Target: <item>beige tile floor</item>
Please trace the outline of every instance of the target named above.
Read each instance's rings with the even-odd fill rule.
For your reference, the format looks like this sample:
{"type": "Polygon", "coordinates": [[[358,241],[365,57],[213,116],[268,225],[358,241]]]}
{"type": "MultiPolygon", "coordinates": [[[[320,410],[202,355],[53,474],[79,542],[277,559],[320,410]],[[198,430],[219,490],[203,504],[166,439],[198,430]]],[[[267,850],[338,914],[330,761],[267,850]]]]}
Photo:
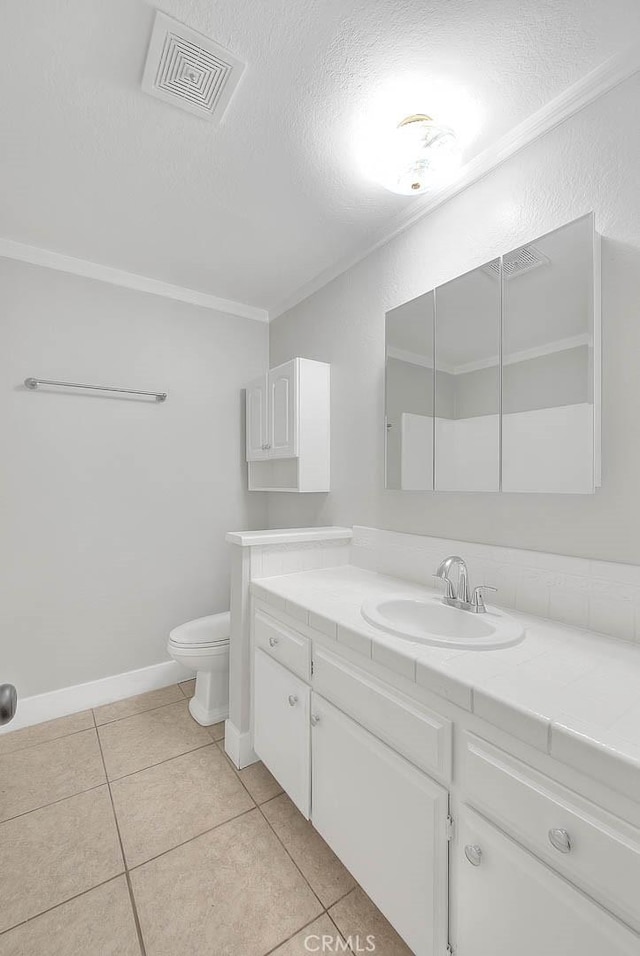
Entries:
{"type": "Polygon", "coordinates": [[[354,952],[373,934],[376,956],[410,956],[409,950],[309,823],[301,815],[261,763],[237,772],[224,753],[224,724],[202,729],[190,716],[188,706],[193,680],[0,737],[0,956],[302,956],[314,951],[332,953],[350,939],[354,952]]]}

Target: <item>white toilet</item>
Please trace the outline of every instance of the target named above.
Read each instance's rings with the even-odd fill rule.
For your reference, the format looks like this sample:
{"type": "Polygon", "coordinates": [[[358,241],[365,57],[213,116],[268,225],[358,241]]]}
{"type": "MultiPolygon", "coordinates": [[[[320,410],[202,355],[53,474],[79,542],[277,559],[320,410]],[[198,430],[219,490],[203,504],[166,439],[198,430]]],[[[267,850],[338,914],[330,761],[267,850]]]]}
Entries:
{"type": "Polygon", "coordinates": [[[230,612],[223,612],[190,621],[171,630],[167,649],[172,658],[181,664],[196,671],[196,683],[195,694],[189,704],[190,713],[198,723],[205,726],[211,725],[228,718],[229,683],[230,612]]]}

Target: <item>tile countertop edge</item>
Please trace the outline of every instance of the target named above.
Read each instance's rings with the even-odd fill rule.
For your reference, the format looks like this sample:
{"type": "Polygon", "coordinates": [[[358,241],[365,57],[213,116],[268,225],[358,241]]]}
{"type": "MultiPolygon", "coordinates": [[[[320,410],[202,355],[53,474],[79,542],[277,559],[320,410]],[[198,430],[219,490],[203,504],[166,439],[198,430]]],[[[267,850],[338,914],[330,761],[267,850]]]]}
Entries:
{"type": "MultiPolygon", "coordinates": [[[[590,776],[609,781],[614,789],[640,800],[640,745],[628,740],[613,741],[604,729],[599,736],[598,728],[585,732],[567,725],[554,713],[541,713],[507,697],[503,697],[474,684],[472,680],[467,680],[447,674],[433,663],[418,658],[412,679],[420,686],[424,687],[542,752],[590,776]]],[[[268,579],[261,579],[259,583],[251,583],[251,591],[255,596],[281,611],[294,603],[269,588],[268,579]]],[[[350,644],[349,640],[340,642],[340,630],[354,636],[357,632],[352,623],[349,627],[332,617],[331,610],[322,615],[323,622],[335,624],[338,634],[338,643],[350,644]]],[[[378,635],[373,635],[368,625],[363,620],[363,644],[370,641],[372,648],[365,656],[376,658],[375,649],[378,635]]],[[[406,656],[415,660],[415,645],[408,644],[406,656]]],[[[298,596],[295,603],[301,610],[304,606],[304,600],[298,596]]],[[[318,610],[314,607],[309,616],[318,617],[318,610]]],[[[553,622],[540,621],[541,624],[553,626],[553,622]]],[[[382,646],[385,636],[381,633],[379,637],[382,646]]],[[[392,667],[392,671],[401,672],[399,668],[392,667]]],[[[281,583],[286,575],[276,579],[281,583]]]]}
{"type": "Polygon", "coordinates": [[[292,529],[279,529],[255,531],[249,531],[227,532],[225,536],[225,542],[245,547],[262,546],[332,540],[351,540],[353,533],[351,528],[335,526],[323,527],[292,529]]]}

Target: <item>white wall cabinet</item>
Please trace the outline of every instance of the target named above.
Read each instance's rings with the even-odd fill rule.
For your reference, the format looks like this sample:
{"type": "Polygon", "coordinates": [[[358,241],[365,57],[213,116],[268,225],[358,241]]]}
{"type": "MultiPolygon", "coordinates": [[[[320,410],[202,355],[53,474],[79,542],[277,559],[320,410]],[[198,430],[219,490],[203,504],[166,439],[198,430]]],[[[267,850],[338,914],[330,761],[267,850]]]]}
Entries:
{"type": "Polygon", "coordinates": [[[246,455],[249,473],[249,490],[275,491],[324,492],[329,491],[330,471],[330,368],[328,364],[300,358],[296,358],[273,369],[246,387],[246,455]]]}
{"type": "Polygon", "coordinates": [[[441,956],[446,950],[448,923],[447,832],[448,792],[317,694],[312,694],[311,716],[312,732],[312,823],[372,899],[399,930],[412,950],[420,956],[441,956]]]}
{"type": "Polygon", "coordinates": [[[459,831],[456,846],[456,878],[454,896],[457,903],[457,927],[456,956],[597,956],[637,956],[640,938],[478,814],[464,807],[458,817],[459,831]]]}
{"type": "Polygon", "coordinates": [[[310,725],[309,721],[310,687],[259,649],[255,653],[254,669],[254,749],[305,817],[309,818],[310,788],[310,725]]]}

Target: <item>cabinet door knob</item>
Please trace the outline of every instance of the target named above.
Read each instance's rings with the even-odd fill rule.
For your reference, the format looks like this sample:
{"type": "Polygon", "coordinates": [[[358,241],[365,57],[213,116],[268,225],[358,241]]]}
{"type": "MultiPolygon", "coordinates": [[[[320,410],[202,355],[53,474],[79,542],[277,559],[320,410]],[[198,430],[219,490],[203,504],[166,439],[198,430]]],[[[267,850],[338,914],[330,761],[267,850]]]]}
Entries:
{"type": "Polygon", "coordinates": [[[288,698],[288,702],[291,707],[293,707],[297,704],[298,700],[298,697],[294,695],[289,695],[288,698]]]}
{"type": "Polygon", "coordinates": [[[467,859],[473,866],[479,866],[482,859],[482,850],[480,846],[476,845],[466,845],[464,848],[464,852],[467,859]]]}
{"type": "Polygon", "coordinates": [[[548,836],[552,846],[560,852],[565,854],[570,852],[572,847],[571,839],[567,831],[562,828],[553,828],[549,830],[548,836]]]}
{"type": "Polygon", "coordinates": [[[314,714],[312,715],[311,716],[311,722],[312,726],[316,726],[320,721],[320,716],[314,714]]]}
{"type": "Polygon", "coordinates": [[[277,646],[279,642],[277,638],[273,637],[269,637],[269,646],[273,648],[273,647],[277,646]]]}

